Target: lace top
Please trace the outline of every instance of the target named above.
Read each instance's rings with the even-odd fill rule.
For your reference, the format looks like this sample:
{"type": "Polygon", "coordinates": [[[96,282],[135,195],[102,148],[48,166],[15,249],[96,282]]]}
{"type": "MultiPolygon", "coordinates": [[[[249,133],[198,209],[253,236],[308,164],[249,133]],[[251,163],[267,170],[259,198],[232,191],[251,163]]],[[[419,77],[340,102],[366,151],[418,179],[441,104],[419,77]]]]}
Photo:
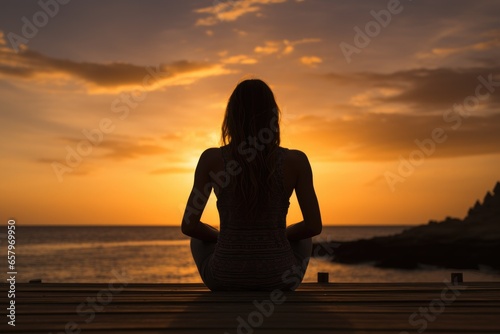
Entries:
{"type": "MultiPolygon", "coordinates": [[[[279,147],[276,158],[276,171],[273,175],[271,197],[271,203],[258,219],[247,219],[238,214],[236,209],[237,205],[234,194],[235,188],[235,182],[231,182],[219,192],[217,203],[220,219],[220,233],[212,260],[209,265],[212,275],[219,285],[233,289],[268,290],[278,288],[286,288],[289,284],[284,282],[283,275],[294,266],[298,264],[285,233],[286,225],[286,217],[289,205],[289,199],[286,195],[283,182],[283,162],[286,156],[287,149],[279,147]]],[[[225,170],[227,173],[227,165],[231,158],[228,145],[220,148],[224,159],[225,170]]]]}

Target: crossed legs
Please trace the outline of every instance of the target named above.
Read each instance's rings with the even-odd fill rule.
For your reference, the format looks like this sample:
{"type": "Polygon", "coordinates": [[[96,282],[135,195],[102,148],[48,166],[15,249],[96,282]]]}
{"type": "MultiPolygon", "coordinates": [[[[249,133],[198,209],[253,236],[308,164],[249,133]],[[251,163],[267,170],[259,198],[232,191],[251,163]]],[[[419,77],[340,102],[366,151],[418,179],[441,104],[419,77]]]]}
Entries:
{"type": "MultiPolygon", "coordinates": [[[[210,288],[213,284],[212,279],[209,274],[207,269],[208,261],[215,251],[216,242],[209,242],[194,238],[191,238],[190,246],[193,258],[202,279],[206,286],[210,288]]],[[[305,274],[312,251],[312,238],[308,238],[306,239],[290,241],[290,245],[297,260],[301,267],[301,271],[305,274]]],[[[303,277],[300,277],[301,282],[303,277]]]]}

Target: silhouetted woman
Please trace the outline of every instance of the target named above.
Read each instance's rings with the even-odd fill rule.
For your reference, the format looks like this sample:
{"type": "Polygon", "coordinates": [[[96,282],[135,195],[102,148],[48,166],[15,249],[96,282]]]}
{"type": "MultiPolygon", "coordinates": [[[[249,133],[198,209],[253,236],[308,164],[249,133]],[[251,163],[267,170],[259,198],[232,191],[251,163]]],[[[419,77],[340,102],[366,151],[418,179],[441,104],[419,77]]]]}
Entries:
{"type": "Polygon", "coordinates": [[[193,188],[188,200],[182,223],[182,232],[191,237],[191,251],[201,277],[206,286],[213,291],[228,290],[295,290],[302,281],[312,250],[312,237],[319,234],[322,229],[320,210],[314,189],[311,168],[307,157],[303,152],[280,147],[279,111],[272,90],[262,80],[253,79],[240,82],[229,98],[222,126],[222,147],[206,149],[200,157],[195,173],[193,188]],[[220,219],[220,231],[200,221],[201,216],[213,188],[216,197],[220,219]],[[289,205],[289,199],[294,189],[303,215],[303,221],[286,227],[286,217],[289,205]]]}

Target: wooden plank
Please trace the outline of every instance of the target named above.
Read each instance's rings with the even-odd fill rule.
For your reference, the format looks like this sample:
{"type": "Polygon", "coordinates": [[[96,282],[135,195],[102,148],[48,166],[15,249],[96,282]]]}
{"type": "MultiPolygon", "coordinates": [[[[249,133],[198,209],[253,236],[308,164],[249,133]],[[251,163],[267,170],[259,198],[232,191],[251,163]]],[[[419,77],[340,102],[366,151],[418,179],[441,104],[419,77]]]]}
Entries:
{"type": "MultiPolygon", "coordinates": [[[[363,302],[367,303],[396,302],[427,303],[435,299],[439,299],[439,294],[404,295],[400,294],[396,295],[378,295],[364,294],[340,295],[326,294],[322,296],[301,296],[285,295],[287,303],[299,303],[305,301],[309,301],[317,303],[356,303],[363,302]]],[[[135,296],[115,295],[111,298],[113,303],[137,303],[141,302],[162,303],[170,303],[174,302],[183,303],[193,303],[193,302],[210,304],[211,303],[229,303],[238,298],[241,302],[250,303],[256,300],[260,301],[265,300],[269,300],[270,296],[231,296],[227,297],[215,296],[189,296],[191,295],[177,296],[164,295],[158,296],[149,296],[139,295],[135,296]]],[[[28,297],[16,296],[17,302],[26,304],[49,303],[74,303],[78,304],[86,301],[87,298],[96,298],[96,294],[90,294],[86,296],[36,296],[28,297]]],[[[493,302],[498,301],[499,297],[489,294],[479,295],[463,294],[459,296],[461,302],[489,301],[493,302]]],[[[6,304],[6,301],[0,301],[0,303],[6,304]]]]}
{"type": "MultiPolygon", "coordinates": [[[[214,303],[208,308],[204,304],[192,303],[187,308],[184,304],[176,303],[147,303],[113,303],[106,305],[100,313],[155,313],[164,312],[177,313],[181,312],[188,313],[212,313],[225,312],[228,310],[237,310],[236,312],[255,310],[255,305],[248,303],[238,303],[224,304],[214,303]]],[[[339,313],[345,312],[358,313],[364,313],[368,312],[377,313],[403,313],[410,314],[416,310],[415,304],[407,303],[392,304],[390,303],[373,305],[364,303],[350,304],[319,304],[311,302],[305,302],[300,305],[304,313],[328,312],[339,313]]],[[[48,314],[68,314],[75,313],[77,308],[78,304],[47,304],[31,305],[21,304],[16,307],[18,314],[35,314],[39,315],[48,314]]],[[[446,312],[461,313],[479,313],[484,314],[489,313],[500,314],[500,301],[493,306],[489,304],[481,303],[472,303],[453,305],[448,306],[446,312]]],[[[288,312],[296,306],[284,303],[276,307],[275,312],[288,312]]]]}
{"type": "MultiPolygon", "coordinates": [[[[168,333],[185,334],[237,334],[237,330],[233,329],[228,330],[214,329],[149,329],[131,330],[123,329],[118,332],[121,334],[164,334],[168,333]]],[[[284,330],[278,329],[265,329],[259,328],[252,333],[261,334],[304,334],[304,329],[288,329],[284,330]]],[[[335,329],[333,332],[331,329],[323,330],[320,329],[308,331],[305,333],[319,334],[351,334],[354,332],[350,330],[341,330],[335,329]]],[[[357,334],[369,333],[370,334],[401,334],[401,331],[397,330],[378,330],[365,331],[356,331],[357,334]]],[[[81,333],[84,334],[88,333],[95,334],[107,334],[116,333],[115,331],[94,329],[87,329],[81,333]]],[[[47,331],[34,332],[31,330],[26,331],[22,330],[15,330],[13,331],[1,332],[7,334],[13,333],[18,334],[29,334],[42,333],[47,334],[47,331]]],[[[457,332],[444,330],[445,331],[439,331],[439,334],[457,334],[457,332]]],[[[52,331],[53,334],[64,334],[57,331],[52,331]]],[[[428,333],[432,334],[434,333],[429,331],[428,333]]],[[[459,332],[462,333],[468,333],[466,332],[459,332]]],[[[476,333],[474,332],[467,332],[470,333],[476,333]]]]}
{"type": "MultiPolygon", "coordinates": [[[[352,289],[361,290],[365,289],[372,290],[389,290],[397,288],[414,289],[443,288],[444,282],[419,282],[417,283],[302,283],[296,291],[310,290],[333,289],[341,289],[345,290],[352,289]]],[[[107,283],[39,283],[35,284],[23,283],[17,283],[16,286],[23,289],[30,290],[50,289],[53,290],[60,289],[69,290],[92,289],[100,289],[107,286],[107,283]]],[[[138,290],[146,290],[150,291],[153,289],[162,290],[179,290],[186,291],[191,290],[210,291],[201,283],[185,283],[181,284],[173,283],[129,283],[126,288],[138,290]]],[[[487,288],[499,288],[500,282],[464,282],[463,285],[469,287],[478,289],[487,288]]],[[[7,288],[7,283],[0,283],[0,287],[7,288]]]]}
{"type": "MultiPolygon", "coordinates": [[[[239,317],[252,324],[248,314],[221,313],[216,316],[203,317],[201,312],[196,316],[187,313],[173,314],[166,313],[152,314],[129,314],[125,317],[119,314],[98,314],[93,321],[86,323],[83,318],[73,315],[63,315],[23,316],[19,327],[25,329],[35,329],[39,331],[48,331],[56,329],[63,329],[66,324],[71,321],[79,325],[82,330],[93,329],[113,329],[117,330],[126,329],[194,329],[198,328],[228,330],[237,331],[239,317]]],[[[276,313],[262,320],[254,320],[258,325],[252,327],[271,329],[298,329],[309,330],[324,329],[363,330],[368,331],[373,329],[402,330],[412,330],[407,314],[396,314],[350,313],[338,314],[326,312],[303,314],[299,309],[292,313],[276,313]]],[[[484,331],[500,331],[500,324],[489,315],[473,314],[462,314],[454,315],[444,312],[432,322],[428,322],[428,330],[456,330],[474,332],[479,328],[484,331]]]]}
{"type": "MultiPolygon", "coordinates": [[[[96,298],[100,292],[108,289],[108,284],[95,283],[77,284],[48,283],[36,284],[19,283],[16,288],[17,328],[7,327],[5,322],[0,324],[0,332],[5,333],[62,333],[67,323],[73,321],[86,333],[180,333],[237,333],[238,318],[247,319],[252,313],[259,320],[254,302],[270,299],[270,292],[211,292],[201,284],[130,284],[122,291],[112,295],[112,301],[94,314],[95,318],[88,322],[90,313],[78,312],[76,308],[90,298],[96,298]]],[[[282,304],[274,306],[272,314],[262,317],[262,322],[255,333],[332,333],[384,333],[417,332],[418,327],[410,326],[409,317],[423,308],[429,308],[431,301],[440,299],[445,283],[369,283],[323,284],[307,283],[301,285],[297,291],[285,293],[286,301],[282,304]]],[[[471,282],[457,288],[460,294],[454,302],[448,305],[439,313],[434,314],[436,320],[428,321],[426,333],[500,333],[500,282],[471,282]]],[[[5,320],[6,309],[2,308],[0,313],[5,320]]],[[[0,299],[1,304],[7,301],[4,294],[0,299]]],[[[1,290],[7,289],[7,284],[0,284],[1,290]]]]}

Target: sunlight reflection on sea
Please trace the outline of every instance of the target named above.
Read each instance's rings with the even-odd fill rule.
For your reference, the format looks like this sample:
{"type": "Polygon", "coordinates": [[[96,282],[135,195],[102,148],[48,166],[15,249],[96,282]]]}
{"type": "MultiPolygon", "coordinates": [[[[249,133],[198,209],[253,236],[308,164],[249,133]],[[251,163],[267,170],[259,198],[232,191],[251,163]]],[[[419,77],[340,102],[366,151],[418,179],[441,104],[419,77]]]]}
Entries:
{"type": "MultiPolygon", "coordinates": [[[[40,277],[44,282],[107,282],[113,279],[113,270],[126,273],[132,282],[139,283],[200,283],[201,281],[189,249],[189,239],[181,234],[179,227],[24,227],[18,228],[17,267],[19,283],[40,277]]],[[[329,272],[331,282],[405,282],[442,281],[449,278],[452,270],[427,267],[419,270],[382,269],[367,265],[347,265],[329,262],[312,258],[303,282],[316,282],[318,272],[329,272]]],[[[324,228],[322,234],[314,239],[317,241],[336,240],[342,241],[398,233],[406,227],[358,227],[337,226],[324,228]]],[[[464,270],[464,280],[473,281],[499,281],[500,275],[484,271],[464,270]]]]}

